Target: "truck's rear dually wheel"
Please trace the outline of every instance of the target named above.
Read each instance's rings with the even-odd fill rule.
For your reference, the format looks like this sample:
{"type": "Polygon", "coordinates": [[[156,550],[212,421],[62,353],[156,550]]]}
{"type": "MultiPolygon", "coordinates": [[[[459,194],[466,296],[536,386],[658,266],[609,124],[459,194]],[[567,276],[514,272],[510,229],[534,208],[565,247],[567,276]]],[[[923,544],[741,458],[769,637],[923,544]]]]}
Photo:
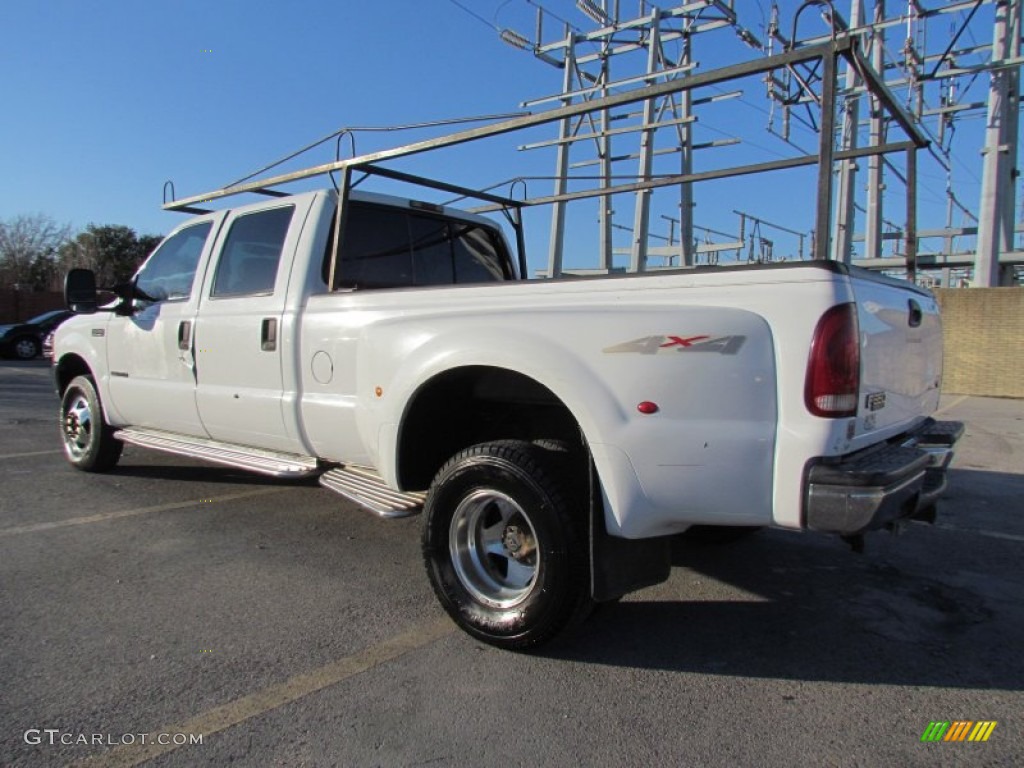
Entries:
{"type": "Polygon", "coordinates": [[[470,635],[502,648],[525,649],[544,643],[584,618],[591,607],[585,527],[547,468],[543,450],[524,441],[501,441],[476,445],[457,454],[437,474],[426,502],[423,548],[426,567],[433,587],[446,612],[470,635]]]}

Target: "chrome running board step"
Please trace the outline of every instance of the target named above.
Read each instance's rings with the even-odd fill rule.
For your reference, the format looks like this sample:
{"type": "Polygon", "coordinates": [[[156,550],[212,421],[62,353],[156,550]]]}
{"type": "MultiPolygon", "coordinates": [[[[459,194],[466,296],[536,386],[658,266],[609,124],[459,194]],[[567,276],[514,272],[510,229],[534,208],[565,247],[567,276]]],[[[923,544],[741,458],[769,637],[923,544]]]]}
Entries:
{"type": "Polygon", "coordinates": [[[396,518],[409,516],[419,513],[422,509],[425,497],[425,493],[405,493],[392,490],[374,470],[350,465],[329,470],[319,477],[320,484],[360,505],[381,517],[388,518],[396,518]]]}
{"type": "Polygon", "coordinates": [[[139,428],[125,428],[114,433],[115,439],[135,445],[207,461],[281,478],[301,478],[318,472],[318,463],[314,457],[270,451],[158,430],[139,428]]]}

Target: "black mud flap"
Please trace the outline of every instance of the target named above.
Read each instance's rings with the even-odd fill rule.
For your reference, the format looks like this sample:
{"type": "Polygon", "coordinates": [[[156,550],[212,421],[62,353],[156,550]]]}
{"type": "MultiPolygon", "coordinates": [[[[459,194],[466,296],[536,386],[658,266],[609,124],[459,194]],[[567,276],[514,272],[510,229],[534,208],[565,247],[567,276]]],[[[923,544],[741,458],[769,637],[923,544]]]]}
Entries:
{"type": "Polygon", "coordinates": [[[670,536],[632,540],[609,535],[605,523],[605,513],[600,484],[594,464],[591,459],[589,488],[590,504],[589,538],[590,542],[591,586],[592,597],[597,603],[613,600],[634,591],[663,582],[669,577],[671,567],[670,536]]]}

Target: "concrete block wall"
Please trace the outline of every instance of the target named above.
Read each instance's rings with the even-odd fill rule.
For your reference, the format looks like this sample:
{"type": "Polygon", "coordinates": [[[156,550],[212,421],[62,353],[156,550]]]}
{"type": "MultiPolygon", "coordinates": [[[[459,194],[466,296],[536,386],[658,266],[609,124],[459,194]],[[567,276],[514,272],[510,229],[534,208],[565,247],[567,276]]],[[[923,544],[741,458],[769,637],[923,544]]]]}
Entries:
{"type": "Polygon", "coordinates": [[[1001,288],[936,289],[935,293],[941,308],[944,333],[944,371],[942,388],[944,393],[999,397],[1024,398],[1024,289],[1017,287],[1001,288]]]}

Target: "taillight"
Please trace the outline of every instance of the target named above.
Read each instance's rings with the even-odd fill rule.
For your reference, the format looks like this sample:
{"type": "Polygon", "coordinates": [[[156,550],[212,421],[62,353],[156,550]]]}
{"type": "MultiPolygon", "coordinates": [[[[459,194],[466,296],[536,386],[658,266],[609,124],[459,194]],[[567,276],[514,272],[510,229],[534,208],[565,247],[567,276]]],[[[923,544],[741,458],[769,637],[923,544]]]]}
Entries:
{"type": "Polygon", "coordinates": [[[808,409],[813,415],[829,418],[856,416],[859,396],[860,364],[859,335],[855,303],[847,303],[834,306],[823,315],[816,328],[811,347],[805,389],[805,402],[808,409]]]}

